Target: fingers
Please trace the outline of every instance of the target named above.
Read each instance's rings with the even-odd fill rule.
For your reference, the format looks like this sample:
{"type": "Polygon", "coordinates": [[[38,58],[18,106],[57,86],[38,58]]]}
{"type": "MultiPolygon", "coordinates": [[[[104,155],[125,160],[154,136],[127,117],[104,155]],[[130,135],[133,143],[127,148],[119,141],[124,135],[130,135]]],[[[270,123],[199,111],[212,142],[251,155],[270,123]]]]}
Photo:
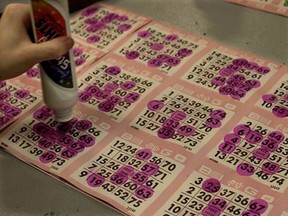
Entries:
{"type": "Polygon", "coordinates": [[[28,61],[33,65],[39,62],[45,61],[48,60],[55,59],[65,54],[73,47],[74,43],[73,39],[70,37],[66,37],[62,36],[64,37],[59,37],[49,41],[38,44],[32,44],[25,50],[27,58],[26,61],[28,61]]]}
{"type": "Polygon", "coordinates": [[[30,12],[30,8],[28,4],[21,4],[13,3],[15,4],[11,4],[7,5],[4,11],[2,16],[1,21],[6,22],[8,22],[16,27],[18,27],[23,28],[23,24],[26,29],[30,28],[31,26],[30,12]],[[18,21],[20,20],[21,22],[18,21]]]}

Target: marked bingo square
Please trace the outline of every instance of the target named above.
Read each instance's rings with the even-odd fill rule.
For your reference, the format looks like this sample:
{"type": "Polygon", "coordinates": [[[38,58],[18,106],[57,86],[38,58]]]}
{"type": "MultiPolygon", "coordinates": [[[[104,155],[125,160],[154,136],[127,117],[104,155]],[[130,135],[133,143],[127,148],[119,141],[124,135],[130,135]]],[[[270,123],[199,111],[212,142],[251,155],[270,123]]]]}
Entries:
{"type": "Polygon", "coordinates": [[[245,102],[263,85],[268,81],[272,74],[276,69],[263,61],[258,59],[253,59],[243,58],[240,53],[227,50],[217,49],[213,49],[188,69],[188,71],[180,78],[185,81],[219,93],[219,94],[241,102],[245,102]]]}
{"type": "Polygon", "coordinates": [[[84,46],[79,43],[75,43],[73,49],[75,65],[76,69],[76,73],[79,74],[81,71],[81,69],[91,64],[95,61],[96,61],[98,52],[93,49],[89,47],[84,46]]]}
{"type": "Polygon", "coordinates": [[[225,0],[225,1],[238,4],[249,7],[264,11],[273,13],[285,16],[288,16],[288,0],[225,0]]]}
{"type": "Polygon", "coordinates": [[[283,193],[287,189],[288,183],[288,162],[287,158],[288,154],[288,134],[267,126],[264,124],[250,118],[245,117],[234,127],[230,133],[226,134],[220,144],[211,151],[208,156],[215,161],[235,170],[239,176],[250,177],[260,183],[268,186],[273,190],[283,193]]]}
{"type": "Polygon", "coordinates": [[[90,108],[103,112],[109,116],[114,120],[118,122],[122,121],[126,117],[127,117],[136,104],[151,92],[159,83],[151,78],[132,73],[116,65],[108,63],[104,61],[99,61],[91,66],[91,68],[84,73],[78,80],[79,89],[80,93],[79,97],[79,101],[90,108]]]}
{"type": "Polygon", "coordinates": [[[159,138],[182,146],[187,150],[193,153],[197,153],[214,135],[232,116],[232,112],[224,108],[216,106],[185,93],[170,87],[166,89],[154,99],[150,101],[147,105],[135,119],[131,124],[132,127],[136,129],[142,130],[159,138]]]}
{"type": "Polygon", "coordinates": [[[22,115],[39,103],[42,98],[35,93],[36,89],[31,86],[25,85],[21,80],[24,76],[6,81],[1,81],[0,84],[0,129],[3,129],[22,115]]]}
{"type": "Polygon", "coordinates": [[[101,151],[94,154],[96,155],[84,165],[73,173],[71,177],[72,184],[105,201],[109,200],[109,204],[130,215],[139,215],[149,207],[161,194],[178,175],[185,166],[180,163],[167,157],[151,151],[149,148],[140,147],[122,138],[117,137],[101,151]]]}
{"type": "Polygon", "coordinates": [[[127,42],[118,48],[115,53],[131,61],[135,61],[150,67],[151,69],[155,68],[161,71],[170,76],[176,72],[189,60],[198,52],[205,48],[207,42],[201,39],[179,31],[155,22],[156,23],[149,24],[144,27],[127,40],[127,42]]]}
{"type": "Polygon", "coordinates": [[[1,136],[2,147],[6,148],[9,151],[21,158],[49,172],[59,173],[68,166],[80,156],[86,153],[99,143],[108,133],[100,126],[95,124],[91,121],[75,117],[70,122],[64,123],[60,123],[54,120],[51,110],[45,106],[39,106],[39,109],[34,109],[33,113],[27,116],[27,117],[11,126],[9,131],[5,131],[5,135],[1,136]]]}
{"type": "Polygon", "coordinates": [[[272,206],[272,205],[262,198],[258,197],[254,197],[236,188],[227,186],[227,185],[219,181],[219,179],[209,177],[196,171],[194,171],[174,194],[170,197],[169,201],[154,215],[161,216],[208,216],[233,216],[237,215],[248,216],[267,216],[272,206]]]}
{"type": "Polygon", "coordinates": [[[149,22],[149,19],[133,14],[129,12],[106,5],[100,4],[94,4],[71,16],[70,22],[71,26],[71,32],[74,38],[80,43],[86,46],[91,47],[95,49],[99,52],[97,56],[100,57],[104,54],[111,50],[116,44],[122,41],[126,37],[142,26],[149,22]]]}
{"type": "Polygon", "coordinates": [[[286,73],[272,88],[269,92],[263,95],[261,99],[257,101],[257,106],[269,111],[272,112],[275,117],[281,118],[288,119],[288,73],[286,73]]]}

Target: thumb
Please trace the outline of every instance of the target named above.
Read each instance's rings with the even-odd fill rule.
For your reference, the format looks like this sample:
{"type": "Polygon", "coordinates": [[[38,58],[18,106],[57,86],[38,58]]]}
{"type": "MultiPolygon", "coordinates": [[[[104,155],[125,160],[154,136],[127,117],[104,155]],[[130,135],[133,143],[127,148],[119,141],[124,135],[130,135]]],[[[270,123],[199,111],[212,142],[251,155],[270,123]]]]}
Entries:
{"type": "Polygon", "coordinates": [[[73,39],[71,37],[63,36],[62,36],[49,41],[37,44],[32,44],[29,48],[27,57],[27,61],[29,61],[33,65],[40,62],[48,60],[55,59],[65,54],[73,47],[74,43],[73,39]]]}

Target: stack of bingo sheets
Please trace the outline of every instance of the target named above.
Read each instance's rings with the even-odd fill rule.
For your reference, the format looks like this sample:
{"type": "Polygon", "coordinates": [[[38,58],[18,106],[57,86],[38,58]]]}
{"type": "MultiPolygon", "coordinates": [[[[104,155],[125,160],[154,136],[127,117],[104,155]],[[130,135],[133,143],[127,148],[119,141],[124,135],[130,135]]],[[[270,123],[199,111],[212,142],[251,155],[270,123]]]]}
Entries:
{"type": "Polygon", "coordinates": [[[0,82],[0,107],[1,145],[6,151],[46,173],[64,181],[94,198],[105,202],[127,215],[143,216],[147,215],[168,216],[235,216],[288,216],[288,206],[283,200],[287,197],[288,177],[288,69],[270,61],[235,50],[137,15],[103,4],[95,4],[71,16],[72,33],[76,41],[74,49],[79,89],[79,101],[74,110],[74,119],[67,123],[60,123],[54,120],[52,113],[43,103],[39,79],[39,70],[35,67],[28,70],[26,74],[11,80],[0,82]]]}

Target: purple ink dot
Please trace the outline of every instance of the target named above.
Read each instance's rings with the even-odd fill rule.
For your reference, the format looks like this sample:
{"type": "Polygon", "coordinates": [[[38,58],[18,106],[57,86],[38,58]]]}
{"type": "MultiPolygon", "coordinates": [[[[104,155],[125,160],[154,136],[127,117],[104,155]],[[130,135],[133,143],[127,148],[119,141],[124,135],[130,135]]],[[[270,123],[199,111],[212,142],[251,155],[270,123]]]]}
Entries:
{"type": "Polygon", "coordinates": [[[85,9],[81,12],[81,16],[86,16],[84,17],[89,16],[90,16],[98,12],[99,9],[96,7],[90,7],[85,9]]]}
{"type": "Polygon", "coordinates": [[[14,94],[15,97],[19,99],[24,99],[28,97],[30,95],[30,91],[26,90],[17,90],[14,94]]]}
{"type": "Polygon", "coordinates": [[[138,150],[135,154],[135,157],[140,160],[148,160],[153,154],[151,150],[147,148],[146,149],[142,149],[138,150]]]}
{"type": "Polygon", "coordinates": [[[258,148],[256,149],[252,152],[253,156],[257,158],[258,159],[267,159],[270,155],[270,151],[266,148],[260,147],[262,148],[258,148]]]}
{"type": "MultiPolygon", "coordinates": [[[[46,120],[51,116],[49,115],[48,114],[41,111],[42,110],[37,110],[37,111],[33,113],[33,118],[39,121],[44,121],[46,120]]],[[[2,111],[2,108],[1,109],[2,111]]]]}
{"type": "Polygon", "coordinates": [[[9,93],[11,92],[0,90],[0,101],[6,100],[9,96],[10,97],[11,94],[9,93]]]}
{"type": "Polygon", "coordinates": [[[158,164],[157,164],[154,162],[150,163],[152,162],[150,162],[145,164],[141,167],[141,171],[146,174],[146,175],[151,176],[155,175],[159,170],[160,169],[158,164]]]}
{"type": "Polygon", "coordinates": [[[247,60],[242,58],[237,58],[239,59],[235,59],[233,60],[233,64],[234,64],[238,66],[243,66],[249,62],[247,60]]]}
{"type": "Polygon", "coordinates": [[[120,173],[125,176],[130,177],[134,175],[135,171],[134,167],[127,165],[123,166],[116,172],[119,173],[120,173]]]}
{"type": "Polygon", "coordinates": [[[219,216],[221,213],[221,209],[220,211],[217,207],[216,209],[214,206],[207,205],[209,206],[207,206],[202,210],[201,215],[206,216],[219,216]]]}
{"type": "Polygon", "coordinates": [[[104,100],[108,98],[111,94],[110,92],[106,91],[101,91],[101,90],[96,93],[92,95],[98,100],[104,100]]]}
{"type": "Polygon", "coordinates": [[[242,214],[242,216],[259,216],[261,215],[257,213],[249,210],[248,211],[244,211],[242,214]]]}
{"type": "Polygon", "coordinates": [[[83,49],[79,48],[74,48],[73,51],[75,57],[78,57],[83,54],[83,49]]]}
{"type": "Polygon", "coordinates": [[[142,200],[145,200],[151,198],[153,196],[154,192],[152,188],[145,186],[141,185],[143,186],[138,187],[135,192],[136,197],[142,200]]]}
{"type": "Polygon", "coordinates": [[[183,49],[178,50],[178,54],[179,56],[184,58],[185,57],[191,56],[190,55],[194,52],[192,50],[185,48],[181,48],[183,49]]]}
{"type": "Polygon", "coordinates": [[[86,61],[86,59],[79,57],[81,58],[76,58],[75,61],[75,66],[77,67],[83,65],[86,61]]]}
{"type": "Polygon", "coordinates": [[[232,64],[230,64],[226,66],[226,68],[231,69],[235,72],[239,72],[242,68],[243,67],[232,64]]]}
{"type": "Polygon", "coordinates": [[[261,143],[261,147],[265,148],[272,152],[273,152],[278,148],[278,144],[280,144],[268,139],[264,139],[261,143]]]}
{"type": "Polygon", "coordinates": [[[218,147],[218,149],[222,152],[226,154],[230,154],[236,149],[236,145],[228,142],[225,142],[221,143],[218,147]]]}
{"type": "Polygon", "coordinates": [[[237,87],[239,90],[242,90],[246,92],[250,91],[250,90],[253,88],[244,83],[240,83],[237,87]]]}
{"type": "Polygon", "coordinates": [[[69,147],[68,145],[68,149],[70,149],[75,152],[78,153],[82,152],[85,148],[85,145],[81,142],[73,142],[69,147]]]}
{"type": "Polygon", "coordinates": [[[95,24],[91,25],[86,28],[86,31],[89,33],[96,33],[94,32],[102,30],[106,27],[106,23],[102,21],[100,21],[95,24]]]}
{"type": "Polygon", "coordinates": [[[160,43],[154,43],[152,44],[151,44],[150,48],[153,50],[158,51],[162,50],[164,47],[164,45],[160,43]]]}
{"type": "Polygon", "coordinates": [[[223,85],[225,86],[221,86],[219,89],[219,93],[223,95],[229,95],[233,93],[235,89],[236,88],[231,87],[227,85],[223,85]]]}
{"type": "Polygon", "coordinates": [[[90,93],[86,92],[81,92],[79,95],[79,101],[83,103],[88,102],[92,97],[92,95],[90,93]]]}
{"type": "Polygon", "coordinates": [[[220,109],[217,109],[213,110],[211,113],[210,111],[210,115],[209,113],[210,117],[212,117],[212,118],[221,120],[225,119],[226,115],[226,112],[224,110],[220,109]]]}
{"type": "Polygon", "coordinates": [[[172,67],[179,65],[181,63],[181,59],[176,57],[173,57],[169,58],[169,59],[165,61],[169,66],[174,66],[172,67]]]}
{"type": "Polygon", "coordinates": [[[38,123],[36,123],[33,127],[33,131],[37,133],[39,135],[43,137],[49,138],[47,137],[51,136],[49,135],[52,134],[54,130],[44,123],[40,122],[38,123]]]}
{"type": "Polygon", "coordinates": [[[233,133],[231,133],[224,136],[224,141],[232,144],[236,144],[235,145],[240,143],[241,139],[242,138],[238,135],[233,133]]]}
{"type": "MultiPolygon", "coordinates": [[[[26,73],[26,74],[29,78],[38,77],[40,75],[40,71],[39,68],[33,68],[29,69],[26,73]]],[[[5,87],[1,85],[3,85],[3,84],[0,85],[2,89],[2,87],[5,87]]]]}
{"type": "Polygon", "coordinates": [[[251,130],[251,128],[247,125],[243,124],[239,124],[241,125],[238,125],[233,129],[234,133],[240,136],[246,136],[251,130]]]}
{"type": "MultiPolygon", "coordinates": [[[[0,81],[0,88],[2,88],[6,86],[7,84],[8,83],[4,80],[2,81],[0,81]]],[[[30,69],[27,71],[34,69],[34,68],[30,69]]],[[[38,68],[38,70],[39,70],[39,69],[38,68]]]]}
{"type": "Polygon", "coordinates": [[[167,127],[171,127],[175,129],[178,128],[179,124],[180,125],[179,121],[177,121],[173,119],[169,118],[170,119],[166,119],[163,124],[163,126],[167,127]]]}
{"type": "Polygon", "coordinates": [[[247,163],[241,163],[237,166],[236,170],[239,175],[244,176],[249,176],[254,175],[252,174],[256,171],[255,170],[254,166],[251,165],[247,163]]]}
{"type": "Polygon", "coordinates": [[[91,18],[86,18],[84,21],[85,24],[92,25],[96,24],[99,20],[97,18],[93,17],[91,18]]]}
{"type": "Polygon", "coordinates": [[[45,164],[49,163],[54,160],[57,156],[56,153],[49,151],[44,153],[39,157],[39,159],[40,161],[45,164]]]}
{"type": "Polygon", "coordinates": [[[83,143],[86,147],[90,147],[94,145],[95,143],[95,138],[92,136],[88,134],[83,134],[85,135],[81,135],[78,139],[79,142],[83,143]]]}
{"type": "Polygon", "coordinates": [[[225,199],[221,198],[215,198],[209,201],[211,202],[207,203],[209,204],[207,205],[215,208],[221,211],[224,211],[226,208],[228,204],[227,203],[225,199]]]}
{"type": "Polygon", "coordinates": [[[236,87],[240,85],[241,83],[242,85],[242,82],[234,79],[233,78],[229,78],[226,83],[228,86],[232,87],[236,87]]]}
{"type": "Polygon", "coordinates": [[[280,165],[279,165],[276,163],[274,163],[269,161],[262,164],[262,170],[265,174],[270,175],[276,174],[279,170],[280,169],[280,165]]]}
{"type": "Polygon", "coordinates": [[[74,157],[78,154],[77,152],[71,149],[67,148],[61,152],[61,157],[65,159],[70,159],[74,157]]]}
{"type": "Polygon", "coordinates": [[[72,136],[68,135],[64,135],[62,136],[59,138],[58,138],[56,142],[58,142],[56,143],[62,146],[66,146],[65,147],[70,145],[74,143],[74,140],[72,136]]]}
{"type": "Polygon", "coordinates": [[[226,82],[226,78],[221,76],[216,76],[218,77],[214,77],[211,81],[211,83],[217,86],[223,86],[226,82]]]}
{"type": "Polygon", "coordinates": [[[145,39],[149,39],[147,38],[151,37],[152,33],[151,35],[151,32],[147,31],[141,31],[139,32],[138,33],[138,37],[145,39]]]}
{"type": "Polygon", "coordinates": [[[181,111],[175,111],[171,114],[171,118],[177,121],[181,121],[185,119],[186,119],[187,115],[185,112],[181,111]]]}
{"type": "Polygon", "coordinates": [[[252,144],[256,144],[262,141],[263,137],[263,135],[258,131],[254,130],[253,132],[253,130],[249,132],[248,133],[245,137],[246,141],[252,144]]]}
{"type": "Polygon", "coordinates": [[[5,112],[4,114],[8,117],[13,118],[20,114],[22,111],[21,109],[16,107],[10,106],[10,109],[5,112]]]}
{"type": "Polygon", "coordinates": [[[181,126],[177,129],[177,133],[180,135],[185,136],[189,137],[187,136],[192,136],[195,132],[195,128],[191,127],[193,126],[187,125],[183,125],[181,126]]]}
{"type": "Polygon", "coordinates": [[[167,54],[161,54],[159,55],[155,58],[162,62],[166,62],[167,60],[171,58],[171,56],[167,54]]]}
{"type": "Polygon", "coordinates": [[[104,101],[100,103],[99,102],[98,108],[100,111],[105,112],[111,112],[114,108],[115,106],[116,105],[109,101],[104,101]]]}
{"type": "Polygon", "coordinates": [[[127,21],[129,18],[129,17],[125,15],[122,15],[118,16],[117,20],[121,22],[127,21]]]}
{"type": "Polygon", "coordinates": [[[239,81],[244,82],[246,79],[245,75],[241,74],[236,74],[232,76],[232,79],[239,81]]]}
{"type": "Polygon", "coordinates": [[[111,22],[119,17],[119,15],[114,13],[109,13],[111,14],[108,14],[101,19],[101,21],[102,21],[108,24],[108,23],[112,23],[111,22]]]}
{"type": "Polygon", "coordinates": [[[255,62],[247,62],[244,66],[244,68],[248,70],[252,70],[256,71],[259,67],[259,65],[255,62]]]}
{"type": "Polygon", "coordinates": [[[136,92],[132,92],[128,93],[124,98],[124,101],[127,103],[134,103],[140,98],[140,94],[136,92]]]}
{"type": "Polygon", "coordinates": [[[202,189],[207,192],[210,193],[214,193],[218,192],[221,188],[221,184],[220,181],[214,178],[210,178],[206,180],[205,180],[202,185],[202,189]]]}
{"type": "Polygon", "coordinates": [[[171,127],[161,127],[157,132],[158,137],[162,138],[163,139],[169,139],[175,134],[175,130],[171,127]]]}
{"type": "Polygon", "coordinates": [[[90,36],[85,40],[89,43],[94,43],[99,42],[101,38],[99,37],[101,36],[96,35],[92,35],[90,36]]]}
{"type": "Polygon", "coordinates": [[[0,119],[0,128],[7,124],[11,121],[12,121],[13,118],[6,116],[1,116],[0,119]]]}
{"type": "Polygon", "coordinates": [[[232,93],[229,95],[234,99],[239,100],[244,97],[245,97],[246,93],[246,91],[241,89],[238,89],[236,90],[232,93]]]}
{"type": "Polygon", "coordinates": [[[251,80],[246,80],[245,83],[246,84],[250,87],[255,88],[257,88],[261,86],[261,82],[259,80],[253,79],[249,79],[251,80]]]}
{"type": "Polygon", "coordinates": [[[131,178],[130,178],[132,182],[138,185],[142,185],[142,184],[146,183],[147,179],[148,181],[149,176],[146,174],[142,172],[137,172],[133,174],[131,178]]]}
{"type": "Polygon", "coordinates": [[[92,126],[92,122],[88,120],[81,120],[79,121],[75,124],[75,128],[80,131],[84,131],[90,129],[92,126]]]}
{"type": "Polygon", "coordinates": [[[5,113],[6,112],[9,110],[10,110],[11,106],[12,107],[9,103],[1,101],[0,102],[0,110],[5,113]]]}
{"type": "Polygon", "coordinates": [[[86,180],[87,184],[92,187],[99,187],[105,182],[105,178],[98,174],[94,174],[94,173],[90,175],[89,175],[87,179],[86,180]]]}
{"type": "Polygon", "coordinates": [[[259,214],[263,214],[268,208],[268,202],[262,199],[255,199],[251,201],[248,206],[249,210],[250,210],[259,214]]]}
{"type": "Polygon", "coordinates": [[[107,74],[112,75],[114,76],[119,74],[121,71],[120,67],[116,66],[112,66],[108,67],[105,71],[107,74]]]}
{"type": "Polygon", "coordinates": [[[279,100],[277,96],[273,94],[265,94],[267,95],[263,95],[262,98],[264,102],[271,103],[277,103],[279,100]]]}
{"type": "Polygon", "coordinates": [[[270,72],[270,68],[263,66],[262,67],[258,67],[256,70],[256,72],[262,75],[264,75],[270,72]]]}
{"type": "Polygon", "coordinates": [[[128,177],[120,173],[117,172],[113,174],[110,178],[110,182],[115,185],[122,185],[126,183],[128,179],[128,177]]]}
{"type": "Polygon", "coordinates": [[[104,91],[111,92],[112,92],[118,89],[119,86],[117,84],[111,83],[107,83],[104,87],[104,91]]]}
{"type": "Polygon", "coordinates": [[[210,117],[211,118],[207,118],[204,124],[208,127],[214,128],[218,128],[221,127],[221,121],[219,119],[215,119],[210,117]]]}
{"type": "Polygon", "coordinates": [[[170,34],[165,36],[165,40],[169,41],[173,41],[178,39],[180,37],[178,35],[174,34],[170,34]]]}
{"type": "Polygon", "coordinates": [[[123,83],[120,85],[120,88],[126,91],[128,91],[136,87],[137,83],[136,85],[136,82],[132,81],[127,81],[123,83]]]}
{"type": "Polygon", "coordinates": [[[161,101],[157,100],[153,100],[151,101],[147,104],[147,108],[151,111],[159,111],[164,107],[164,103],[161,101]]]}
{"type": "Polygon", "coordinates": [[[287,103],[288,101],[288,93],[286,93],[283,98],[287,103]]]}
{"type": "Polygon", "coordinates": [[[268,137],[268,139],[273,141],[277,143],[282,143],[280,142],[284,141],[285,137],[283,133],[279,131],[273,131],[269,133],[267,137],[268,137]]]}
{"type": "Polygon", "coordinates": [[[46,138],[41,138],[38,142],[38,146],[42,149],[47,149],[51,147],[54,143],[54,142],[46,138]]]}
{"type": "Polygon", "coordinates": [[[125,31],[129,31],[127,30],[131,29],[132,26],[129,24],[123,24],[119,26],[118,29],[120,31],[124,32],[125,31]]]}
{"type": "Polygon", "coordinates": [[[126,56],[127,59],[132,60],[137,59],[140,55],[141,54],[137,51],[128,51],[125,56],[126,56]]]}
{"type": "Polygon", "coordinates": [[[147,65],[150,67],[158,67],[162,66],[163,63],[164,62],[157,58],[153,58],[151,59],[147,62],[147,65]]]}
{"type": "Polygon", "coordinates": [[[221,70],[220,68],[219,74],[223,77],[228,77],[234,74],[235,72],[233,69],[229,68],[222,68],[221,70]]]}
{"type": "Polygon", "coordinates": [[[96,85],[89,85],[91,86],[87,86],[84,91],[85,91],[86,94],[90,95],[94,95],[100,91],[101,91],[99,87],[96,85]]]}
{"type": "Polygon", "coordinates": [[[108,97],[110,98],[107,99],[107,101],[112,103],[116,106],[118,104],[122,101],[122,98],[120,96],[116,95],[112,95],[108,97]]]}
{"type": "Polygon", "coordinates": [[[277,106],[279,105],[273,107],[272,112],[276,117],[283,118],[288,117],[288,108],[287,108],[284,106],[277,106]]]}

